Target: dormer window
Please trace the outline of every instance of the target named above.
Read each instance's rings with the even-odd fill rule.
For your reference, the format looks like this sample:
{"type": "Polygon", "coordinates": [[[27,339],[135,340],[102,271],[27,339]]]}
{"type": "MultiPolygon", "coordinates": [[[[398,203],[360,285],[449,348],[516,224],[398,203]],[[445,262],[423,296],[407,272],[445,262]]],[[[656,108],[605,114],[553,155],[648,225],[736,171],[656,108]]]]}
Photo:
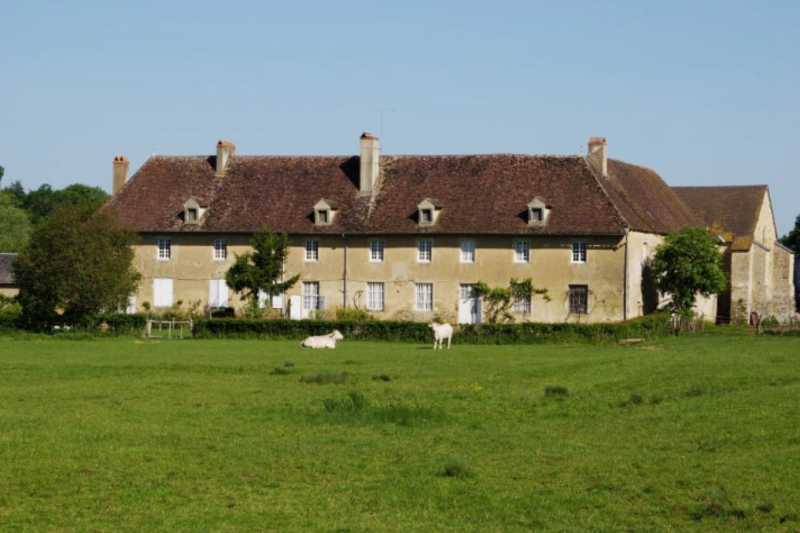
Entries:
{"type": "Polygon", "coordinates": [[[203,204],[200,200],[194,197],[190,197],[184,204],[183,218],[185,224],[195,225],[200,223],[200,221],[206,210],[207,205],[203,204]]]}
{"type": "Polygon", "coordinates": [[[329,200],[322,199],[314,205],[314,223],[318,226],[326,226],[332,224],[335,213],[337,209],[329,200]]]}
{"type": "Polygon", "coordinates": [[[528,227],[545,227],[547,219],[551,206],[546,205],[546,202],[542,199],[537,197],[527,204],[528,222],[528,227]]]}
{"type": "Polygon", "coordinates": [[[435,224],[442,206],[435,200],[427,198],[417,205],[418,211],[418,222],[420,226],[431,226],[435,224]]]}

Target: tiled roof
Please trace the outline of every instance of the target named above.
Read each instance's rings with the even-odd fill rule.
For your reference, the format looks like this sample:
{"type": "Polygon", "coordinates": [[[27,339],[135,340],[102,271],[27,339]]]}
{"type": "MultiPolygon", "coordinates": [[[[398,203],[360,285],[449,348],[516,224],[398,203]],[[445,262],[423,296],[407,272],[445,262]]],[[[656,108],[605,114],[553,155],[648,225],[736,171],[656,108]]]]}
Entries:
{"type": "Polygon", "coordinates": [[[117,215],[123,226],[138,231],[252,232],[264,226],[288,233],[357,233],[370,234],[417,233],[492,234],[622,234],[626,228],[647,232],[666,233],[697,221],[672,190],[652,170],[609,159],[609,178],[599,177],[581,156],[501,155],[447,156],[381,156],[382,179],[375,198],[359,194],[359,157],[327,157],[231,156],[224,177],[215,176],[216,157],[151,157],[105,206],[117,215]],[[198,225],[184,225],[181,215],[185,201],[192,196],[206,200],[208,210],[198,225]],[[545,227],[528,227],[526,215],[528,203],[538,196],[551,208],[545,227]],[[426,198],[435,198],[440,211],[434,226],[420,227],[416,219],[418,204],[426,198]],[[314,226],[313,207],[322,198],[338,207],[332,225],[314,226]]]}
{"type": "Polygon", "coordinates": [[[13,263],[17,258],[19,254],[7,253],[0,253],[0,285],[14,285],[13,263]]]}
{"type": "Polygon", "coordinates": [[[700,219],[714,231],[724,235],[727,239],[732,241],[734,250],[748,250],[755,236],[756,226],[768,187],[764,185],[755,185],[751,186],[716,186],[694,187],[673,187],[675,191],[700,219]]]}

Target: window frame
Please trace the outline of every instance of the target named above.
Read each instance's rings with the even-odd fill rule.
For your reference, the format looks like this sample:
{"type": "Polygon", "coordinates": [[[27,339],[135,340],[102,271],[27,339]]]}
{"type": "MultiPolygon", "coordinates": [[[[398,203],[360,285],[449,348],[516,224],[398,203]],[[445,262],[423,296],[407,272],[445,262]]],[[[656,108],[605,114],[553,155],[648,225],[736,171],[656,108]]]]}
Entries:
{"type": "Polygon", "coordinates": [[[578,315],[589,314],[588,301],[589,292],[588,285],[569,285],[568,301],[569,305],[569,313],[578,315]]]}
{"type": "Polygon", "coordinates": [[[302,309],[306,311],[315,310],[319,309],[320,289],[320,283],[317,281],[311,281],[305,282],[302,282],[302,294],[303,300],[302,305],[302,309]],[[309,306],[313,302],[313,307],[309,306]]]}
{"type": "Polygon", "coordinates": [[[227,261],[227,239],[214,239],[213,244],[213,254],[212,256],[214,261],[227,261]]]}
{"type": "Polygon", "coordinates": [[[383,311],[385,307],[385,284],[382,282],[367,282],[368,295],[367,302],[367,309],[371,311],[383,311]]]}
{"type": "Polygon", "coordinates": [[[514,263],[524,264],[526,263],[530,263],[530,259],[531,255],[530,252],[531,242],[528,240],[521,239],[514,241],[514,263]]]}
{"type": "Polygon", "coordinates": [[[319,240],[310,239],[305,241],[304,246],[304,262],[319,262],[319,240]]]}
{"type": "Polygon", "coordinates": [[[157,260],[162,261],[167,261],[172,259],[171,246],[171,238],[157,238],[157,260]]]}
{"type": "Polygon", "coordinates": [[[385,261],[385,240],[369,240],[369,262],[374,263],[381,263],[385,261]]]}
{"type": "Polygon", "coordinates": [[[532,311],[532,299],[531,295],[526,295],[522,297],[515,299],[514,305],[513,309],[514,313],[523,314],[530,314],[532,311]]]}
{"type": "Polygon", "coordinates": [[[460,263],[468,264],[472,264],[476,263],[477,257],[477,245],[475,240],[460,240],[460,263]],[[471,259],[470,261],[469,255],[471,255],[471,259]]]}
{"type": "Polygon", "coordinates": [[[423,282],[417,282],[415,285],[415,310],[423,312],[433,312],[434,292],[433,283],[423,282]],[[423,305],[427,303],[427,307],[423,305]]]}
{"type": "Polygon", "coordinates": [[[587,243],[583,241],[576,241],[571,243],[571,264],[583,264],[587,263],[587,243]]]}
{"type": "Polygon", "coordinates": [[[432,263],[432,257],[433,241],[430,239],[424,239],[417,241],[417,263],[432,263]],[[427,254],[427,258],[425,258],[425,254],[427,254]]]}

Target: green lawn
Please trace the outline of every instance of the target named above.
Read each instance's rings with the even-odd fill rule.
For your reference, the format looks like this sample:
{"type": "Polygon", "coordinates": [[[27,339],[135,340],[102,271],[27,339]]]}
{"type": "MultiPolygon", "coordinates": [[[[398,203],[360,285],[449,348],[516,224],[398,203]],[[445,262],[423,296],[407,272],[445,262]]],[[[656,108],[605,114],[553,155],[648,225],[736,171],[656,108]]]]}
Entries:
{"type": "Polygon", "coordinates": [[[800,339],[708,335],[624,348],[613,346],[460,346],[437,352],[428,345],[341,342],[335,351],[302,350],[297,342],[106,339],[81,341],[0,337],[0,531],[83,532],[522,532],[799,531],[800,523],[800,339]]]}

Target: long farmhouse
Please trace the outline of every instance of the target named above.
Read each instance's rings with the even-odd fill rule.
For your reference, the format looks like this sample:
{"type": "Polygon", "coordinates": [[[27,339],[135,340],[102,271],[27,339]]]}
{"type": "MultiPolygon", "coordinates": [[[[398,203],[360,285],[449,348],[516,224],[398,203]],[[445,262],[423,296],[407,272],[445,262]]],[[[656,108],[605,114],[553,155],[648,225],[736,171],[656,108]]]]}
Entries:
{"type": "MultiPolygon", "coordinates": [[[[236,254],[247,251],[252,233],[264,227],[290,235],[293,245],[284,269],[286,277],[300,274],[302,282],[270,303],[295,319],[333,313],[336,307],[358,307],[379,318],[425,320],[437,317],[453,322],[470,323],[482,321],[481,303],[473,294],[472,285],[481,280],[492,286],[508,286],[509,280],[531,278],[536,287],[548,289],[548,296],[515,302],[516,320],[547,322],[610,322],[633,318],[654,310],[659,301],[648,275],[648,263],[663,236],[686,225],[707,225],[653,170],[608,158],[604,138],[591,138],[586,156],[512,155],[410,156],[381,155],[379,138],[364,133],[358,156],[322,157],[238,156],[232,142],[219,141],[215,156],[153,156],[130,178],[127,157],[114,158],[113,196],[105,207],[117,215],[122,225],[141,234],[135,260],[144,280],[130,304],[140,310],[146,302],[157,308],[199,301],[211,307],[241,307],[242,301],[229,291],[223,279],[236,254]]],[[[716,299],[700,301],[700,311],[710,318],[716,315],[716,299]]]]}

